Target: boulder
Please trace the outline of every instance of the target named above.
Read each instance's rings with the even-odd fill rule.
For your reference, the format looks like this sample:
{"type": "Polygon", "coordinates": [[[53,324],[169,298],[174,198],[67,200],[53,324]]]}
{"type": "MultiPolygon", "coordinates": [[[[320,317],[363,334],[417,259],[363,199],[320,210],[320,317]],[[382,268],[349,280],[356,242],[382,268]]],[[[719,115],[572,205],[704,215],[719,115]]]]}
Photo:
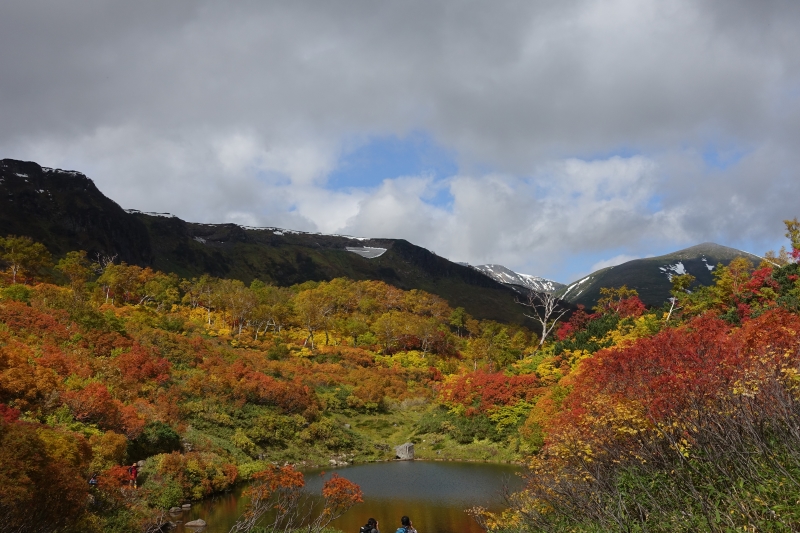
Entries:
{"type": "Polygon", "coordinates": [[[191,504],[187,503],[181,506],[183,510],[190,509],[191,509],[191,504]]]}
{"type": "Polygon", "coordinates": [[[169,509],[169,513],[173,514],[177,514],[182,513],[183,509],[180,507],[172,507],[169,509]]]}
{"type": "Polygon", "coordinates": [[[414,443],[408,442],[395,447],[396,459],[401,460],[414,460],[414,443]]]}
{"type": "Polygon", "coordinates": [[[206,526],[206,522],[201,519],[197,519],[184,524],[185,527],[204,527],[206,526]]]}

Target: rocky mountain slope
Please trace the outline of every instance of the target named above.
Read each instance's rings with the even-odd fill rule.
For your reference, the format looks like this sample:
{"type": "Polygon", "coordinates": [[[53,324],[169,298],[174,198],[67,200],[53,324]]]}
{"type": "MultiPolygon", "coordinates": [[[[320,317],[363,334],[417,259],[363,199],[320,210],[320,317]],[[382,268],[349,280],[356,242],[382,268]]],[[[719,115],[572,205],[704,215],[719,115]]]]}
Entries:
{"type": "Polygon", "coordinates": [[[516,290],[526,291],[531,290],[541,292],[553,293],[567,286],[560,283],[533,275],[517,273],[501,265],[495,264],[485,264],[471,267],[482,272],[493,279],[516,290]]]}
{"type": "Polygon", "coordinates": [[[5,159],[0,161],[0,235],[26,235],[42,243],[57,256],[79,248],[93,254],[116,255],[119,260],[185,276],[194,276],[206,273],[216,276],[240,279],[247,283],[254,279],[286,286],[311,280],[320,281],[342,276],[357,280],[380,280],[403,289],[419,289],[441,296],[454,307],[460,306],[476,317],[512,323],[524,322],[523,308],[516,303],[517,293],[480,272],[444,259],[423,248],[401,239],[362,239],[344,236],[326,235],[271,228],[247,228],[232,224],[204,224],[187,222],[170,215],[126,211],[101,193],[89,178],[78,172],[44,168],[35,163],[5,159]]]}
{"type": "Polygon", "coordinates": [[[712,273],[718,264],[728,265],[736,257],[746,257],[756,266],[762,260],[759,256],[732,248],[712,243],[705,243],[661,256],[634,260],[612,267],[601,269],[556,291],[557,296],[575,305],[581,304],[589,308],[593,307],[599,298],[601,287],[619,287],[624,285],[637,290],[642,301],[647,305],[660,306],[670,297],[671,281],[673,276],[687,273],[693,275],[701,285],[709,285],[713,283],[712,273]]]}

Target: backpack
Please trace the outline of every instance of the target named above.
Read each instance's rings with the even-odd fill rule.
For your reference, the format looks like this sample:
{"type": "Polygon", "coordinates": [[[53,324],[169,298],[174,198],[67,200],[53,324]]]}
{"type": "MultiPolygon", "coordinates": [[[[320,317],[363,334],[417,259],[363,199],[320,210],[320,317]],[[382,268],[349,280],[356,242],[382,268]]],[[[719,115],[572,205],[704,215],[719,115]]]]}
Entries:
{"type": "Polygon", "coordinates": [[[361,526],[359,530],[359,533],[372,533],[370,532],[374,529],[372,525],[366,524],[368,525],[361,526]]]}

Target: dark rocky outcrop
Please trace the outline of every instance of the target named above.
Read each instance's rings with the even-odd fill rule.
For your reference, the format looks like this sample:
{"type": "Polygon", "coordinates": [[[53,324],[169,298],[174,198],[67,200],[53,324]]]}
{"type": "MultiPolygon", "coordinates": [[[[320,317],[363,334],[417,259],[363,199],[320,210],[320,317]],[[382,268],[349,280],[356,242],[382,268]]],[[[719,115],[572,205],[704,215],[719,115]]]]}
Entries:
{"type": "Polygon", "coordinates": [[[35,163],[5,159],[0,161],[0,234],[26,235],[44,244],[57,256],[72,250],[84,249],[91,255],[98,253],[117,255],[118,259],[133,264],[147,265],[153,262],[154,257],[147,228],[142,222],[124,211],[121,207],[101,193],[90,179],[78,172],[44,168],[35,163]]]}

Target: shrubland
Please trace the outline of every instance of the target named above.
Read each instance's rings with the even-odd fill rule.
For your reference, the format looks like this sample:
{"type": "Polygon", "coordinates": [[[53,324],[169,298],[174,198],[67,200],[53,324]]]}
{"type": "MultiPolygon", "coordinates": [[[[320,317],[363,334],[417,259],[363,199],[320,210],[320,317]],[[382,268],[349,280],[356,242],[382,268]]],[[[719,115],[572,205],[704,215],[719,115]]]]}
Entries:
{"type": "Polygon", "coordinates": [[[788,224],[793,253],[771,254],[759,266],[740,259],[714,268],[715,285],[700,288],[688,276],[673,277],[673,298],[661,308],[647,309],[628,287],[605,288],[595,309],[572,312],[543,343],[527,329],[473,318],[439,298],[420,291],[403,291],[381,282],[340,279],[283,287],[203,276],[187,279],[72,251],[55,262],[30,241],[16,246],[18,236],[0,240],[6,271],[0,289],[0,514],[9,516],[0,531],[17,531],[23,523],[43,531],[136,531],[157,525],[164,510],[177,503],[203,498],[249,480],[261,499],[295,497],[298,467],[392,459],[394,445],[412,440],[420,458],[525,462],[528,472],[525,490],[508,496],[508,510],[494,514],[474,508],[474,516],[491,531],[793,531],[800,527],[800,272],[797,224],[788,224]],[[143,460],[138,490],[127,487],[125,465],[143,460]],[[85,480],[99,472],[100,486],[91,489],[85,480]],[[12,246],[32,253],[9,255],[12,246]]]}
{"type": "Polygon", "coordinates": [[[757,267],[742,259],[714,269],[715,284],[707,287],[695,286],[690,275],[673,277],[673,298],[660,309],[642,309],[627,289],[608,289],[594,313],[577,312],[559,328],[557,340],[532,360],[549,353],[560,360],[546,392],[540,396],[519,433],[529,432],[539,449],[527,457],[526,489],[508,496],[508,508],[500,514],[477,508],[471,512],[490,531],[652,532],[797,531],[800,526],[800,380],[800,237],[797,220],[786,222],[793,252],[770,255],[757,267]]]}
{"type": "Polygon", "coordinates": [[[462,308],[452,309],[442,298],[420,291],[403,291],[381,282],[340,279],[283,287],[207,277],[188,279],[75,251],[54,260],[42,246],[23,237],[0,238],[0,259],[6,269],[0,278],[0,455],[0,514],[9,516],[0,531],[35,530],[134,531],[159,523],[159,513],[173,505],[210,496],[278,465],[313,466],[391,459],[396,445],[414,440],[420,458],[519,461],[521,446],[517,436],[538,378],[533,375],[519,376],[514,365],[534,350],[536,337],[523,328],[473,319],[462,308]],[[127,465],[142,460],[138,489],[128,488],[127,465]],[[92,489],[86,480],[97,472],[100,484],[92,489]],[[59,497],[58,505],[32,505],[59,497]]]}

